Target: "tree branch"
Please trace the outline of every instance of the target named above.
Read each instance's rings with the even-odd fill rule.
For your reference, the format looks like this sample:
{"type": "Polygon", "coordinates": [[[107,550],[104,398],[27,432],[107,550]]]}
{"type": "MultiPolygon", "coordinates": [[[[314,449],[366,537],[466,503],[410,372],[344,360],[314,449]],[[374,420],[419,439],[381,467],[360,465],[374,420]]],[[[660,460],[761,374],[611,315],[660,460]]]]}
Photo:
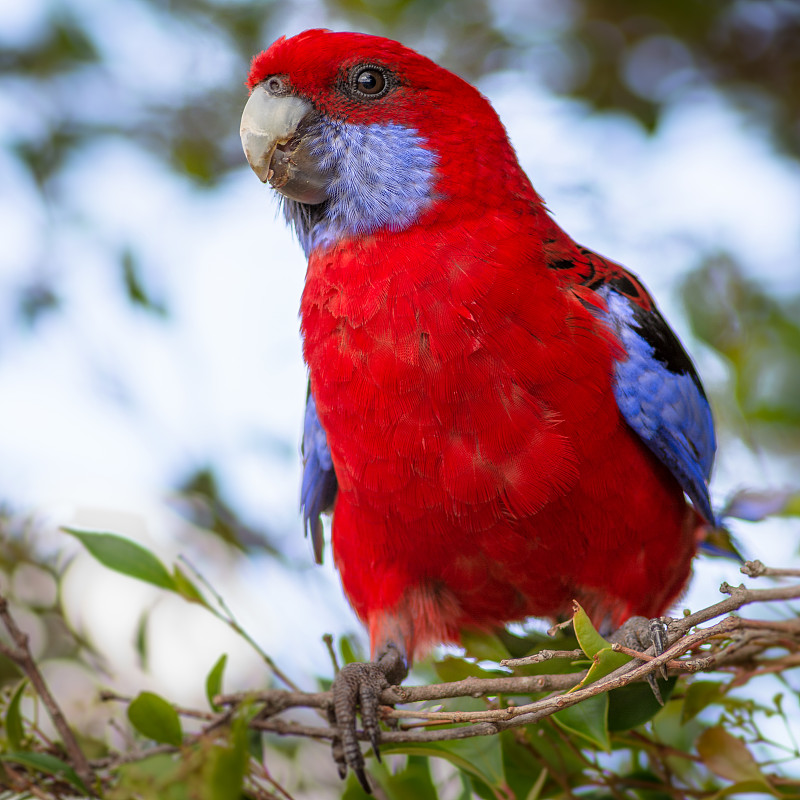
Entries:
{"type": "Polygon", "coordinates": [[[95,776],[71,729],[70,728],[62,711],[49,689],[43,676],[30,652],[28,635],[18,627],[9,610],[7,599],[0,594],[0,619],[11,637],[14,647],[2,646],[2,653],[19,666],[44,704],[53,723],[59,734],[73,769],[90,791],[95,781],[95,776]]]}
{"type": "MultiPolygon", "coordinates": [[[[386,719],[422,720],[430,725],[461,725],[456,728],[422,728],[384,731],[381,739],[386,742],[418,742],[450,740],[489,734],[531,723],[590,698],[644,679],[663,664],[671,674],[713,670],[747,664],[751,676],[763,671],[777,671],[781,664],[790,665],[788,660],[772,660],[760,667],[755,657],[769,648],[782,647],[793,652],[800,650],[800,620],[751,620],[731,615],[714,624],[689,633],[692,628],[756,602],[771,602],[800,598],[800,584],[759,590],[724,583],[719,589],[729,597],[709,607],[678,620],[669,620],[670,647],[660,656],[642,653],[614,644],[613,649],[637,658],[594,683],[581,687],[586,671],[576,673],[484,679],[473,678],[442,684],[406,687],[390,687],[383,692],[380,702],[391,705],[451,698],[497,695],[556,693],[527,704],[476,711],[432,711],[409,709],[384,709],[383,714],[386,719]]],[[[307,725],[276,717],[288,709],[300,707],[327,708],[332,699],[329,692],[306,693],[272,690],[256,694],[220,696],[216,702],[233,707],[246,700],[262,704],[263,708],[251,725],[259,730],[324,739],[334,738],[336,732],[333,728],[307,725]]],[[[583,655],[580,651],[545,651],[530,657],[502,662],[509,665],[539,663],[555,658],[574,659],[583,655]]]]}

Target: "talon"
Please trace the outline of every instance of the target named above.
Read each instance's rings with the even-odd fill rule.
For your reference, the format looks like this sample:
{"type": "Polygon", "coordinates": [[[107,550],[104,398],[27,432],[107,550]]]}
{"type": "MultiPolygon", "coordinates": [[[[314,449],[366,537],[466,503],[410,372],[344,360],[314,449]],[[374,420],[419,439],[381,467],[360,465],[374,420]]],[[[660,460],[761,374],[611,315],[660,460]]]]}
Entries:
{"type": "Polygon", "coordinates": [[[650,673],[645,677],[648,683],[658,704],[663,707],[665,705],[661,693],[657,680],[654,673],[650,673]]]}
{"type": "MultiPolygon", "coordinates": [[[[361,683],[359,697],[360,702],[362,722],[364,729],[368,736],[377,760],[381,762],[379,746],[380,740],[380,729],[378,725],[378,699],[379,693],[374,691],[372,687],[365,683],[361,683]]],[[[388,681],[385,681],[385,685],[388,686],[388,681]]]]}
{"type": "MultiPolygon", "coordinates": [[[[655,618],[650,620],[649,625],[649,630],[655,655],[659,656],[663,654],[667,648],[668,642],[668,629],[666,623],[660,618],[655,618]]],[[[667,681],[668,675],[666,665],[662,664],[659,669],[662,678],[667,681]]]]}
{"type": "Polygon", "coordinates": [[[408,670],[405,661],[398,648],[390,644],[375,662],[349,664],[342,668],[334,680],[332,687],[333,702],[328,711],[329,719],[338,732],[332,743],[332,752],[340,777],[344,780],[348,768],[352,769],[364,791],[369,794],[372,790],[365,769],[365,762],[359,743],[356,729],[357,715],[361,717],[363,728],[371,744],[376,757],[380,763],[379,699],[384,689],[403,680],[408,670]]]}
{"type": "MultiPolygon", "coordinates": [[[[632,649],[644,651],[652,647],[656,656],[663,654],[668,647],[668,627],[666,622],[661,618],[648,619],[640,616],[635,616],[628,619],[610,638],[632,649]]],[[[657,701],[663,706],[664,702],[654,673],[650,673],[646,678],[657,701]]],[[[665,681],[668,677],[667,665],[659,665],[659,674],[665,681]]]]}
{"type": "Polygon", "coordinates": [[[370,783],[367,777],[363,767],[354,767],[354,772],[364,792],[368,794],[372,794],[372,788],[370,783]]]}

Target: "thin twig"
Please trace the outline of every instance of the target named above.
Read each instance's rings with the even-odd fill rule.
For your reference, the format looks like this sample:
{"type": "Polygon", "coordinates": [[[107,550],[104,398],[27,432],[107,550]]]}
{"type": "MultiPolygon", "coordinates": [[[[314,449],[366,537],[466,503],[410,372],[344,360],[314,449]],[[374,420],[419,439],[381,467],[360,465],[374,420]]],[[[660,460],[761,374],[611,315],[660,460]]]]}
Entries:
{"type": "Polygon", "coordinates": [[[529,656],[501,660],[500,665],[508,667],[517,667],[541,663],[548,660],[555,659],[577,660],[582,659],[586,659],[586,655],[581,649],[569,650],[549,650],[545,649],[529,656]]]}
{"type": "Polygon", "coordinates": [[[334,639],[332,634],[326,632],[322,637],[323,642],[325,645],[332,664],[334,675],[338,674],[340,670],[337,656],[334,649],[333,643],[334,639]]]}
{"type": "Polygon", "coordinates": [[[765,566],[760,560],[747,561],[740,569],[741,573],[753,578],[764,576],[779,577],[800,577],[800,569],[784,568],[773,568],[765,566]]]}
{"type": "Polygon", "coordinates": [[[30,682],[32,687],[44,704],[52,721],[60,736],[73,768],[90,792],[95,781],[95,776],[62,711],[51,692],[29,649],[29,636],[18,627],[9,610],[7,599],[0,594],[0,618],[11,637],[16,649],[3,647],[4,654],[20,667],[30,682]]]}
{"type": "MultiPolygon", "coordinates": [[[[652,661],[656,656],[648,654],[622,645],[618,643],[612,643],[613,650],[642,661],[652,661]]],[[[692,662],[688,661],[679,661],[673,660],[666,665],[668,669],[678,671],[684,671],[693,672],[697,670],[691,666],[692,662]]]]}
{"type": "Polygon", "coordinates": [[[681,632],[685,632],[697,625],[736,610],[749,603],[796,599],[800,598],[800,585],[793,585],[768,589],[749,589],[743,585],[734,587],[725,582],[720,587],[720,591],[730,597],[707,608],[672,622],[670,627],[681,632]]]}
{"type": "MultiPolygon", "coordinates": [[[[574,673],[538,676],[522,676],[485,679],[472,677],[447,683],[418,686],[393,686],[383,691],[380,701],[386,705],[464,697],[477,697],[502,694],[528,694],[568,690],[577,685],[586,673],[586,670],[574,673]]],[[[221,705],[237,705],[246,700],[263,703],[265,708],[260,715],[262,719],[294,707],[327,708],[331,701],[331,692],[291,692],[284,690],[268,690],[260,693],[237,693],[218,696],[215,700],[221,705]]]]}
{"type": "Polygon", "coordinates": [[[41,789],[31,783],[30,779],[26,774],[24,777],[6,761],[3,766],[10,779],[14,791],[19,792],[24,796],[25,792],[41,800],[50,800],[50,797],[41,789]]]}
{"type": "Polygon", "coordinates": [[[300,691],[299,687],[279,668],[275,662],[258,644],[240,624],[223,598],[199,570],[184,556],[180,554],[179,558],[211,594],[219,607],[220,611],[209,605],[205,606],[209,611],[226,624],[235,632],[247,641],[267,665],[275,676],[294,691],[300,691]]]}

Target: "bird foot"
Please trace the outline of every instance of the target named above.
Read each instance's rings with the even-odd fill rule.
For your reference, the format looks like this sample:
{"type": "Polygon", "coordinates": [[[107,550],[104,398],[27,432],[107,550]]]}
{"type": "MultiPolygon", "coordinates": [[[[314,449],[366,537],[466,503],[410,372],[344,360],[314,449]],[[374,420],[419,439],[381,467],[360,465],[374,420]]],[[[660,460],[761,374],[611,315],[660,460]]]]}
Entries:
{"type": "Polygon", "coordinates": [[[348,767],[352,769],[365,792],[371,793],[371,787],[365,772],[365,761],[359,745],[356,731],[357,715],[360,714],[363,727],[379,762],[380,756],[379,698],[384,689],[391,685],[399,684],[406,677],[408,670],[404,657],[395,645],[389,645],[376,661],[365,663],[354,663],[344,666],[337,675],[332,685],[333,702],[328,711],[329,720],[339,733],[332,743],[332,752],[341,779],[346,777],[348,767]]]}
{"type": "MultiPolygon", "coordinates": [[[[664,618],[656,618],[650,619],[640,616],[635,616],[630,618],[610,637],[612,642],[617,642],[627,647],[643,652],[652,647],[656,656],[662,655],[668,645],[668,627],[664,618]]],[[[665,705],[654,673],[647,674],[647,680],[656,699],[661,706],[665,705]]],[[[668,677],[666,665],[660,665],[659,673],[665,681],[668,677]]]]}

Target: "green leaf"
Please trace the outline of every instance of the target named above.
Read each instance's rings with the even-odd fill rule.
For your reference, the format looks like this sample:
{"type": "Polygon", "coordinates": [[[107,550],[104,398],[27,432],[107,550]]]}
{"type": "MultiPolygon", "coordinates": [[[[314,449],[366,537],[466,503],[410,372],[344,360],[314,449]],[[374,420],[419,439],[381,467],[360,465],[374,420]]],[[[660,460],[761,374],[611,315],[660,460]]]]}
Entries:
{"type": "Polygon", "coordinates": [[[175,581],[161,562],[154,554],[137,543],[114,534],[89,531],[66,527],[61,530],[76,537],[97,560],[105,566],[115,571],[165,589],[176,592],[178,591],[175,581]]]}
{"type": "Polygon", "coordinates": [[[258,763],[264,763],[264,737],[261,732],[255,729],[248,728],[247,735],[247,744],[249,756],[258,763]]]}
{"type": "Polygon", "coordinates": [[[586,675],[580,684],[579,684],[569,691],[573,691],[584,687],[610,674],[630,661],[632,657],[614,651],[608,647],[597,652],[593,657],[592,663],[586,675]]]}
{"type": "Polygon", "coordinates": [[[208,674],[206,680],[206,694],[210,707],[215,711],[219,710],[218,706],[214,703],[214,697],[222,693],[222,679],[227,660],[227,654],[223,654],[218,659],[208,674]]]}
{"type": "MultiPolygon", "coordinates": [[[[429,759],[418,755],[410,755],[404,768],[399,770],[386,764],[370,764],[370,779],[373,784],[377,783],[376,796],[391,798],[391,800],[437,800],[438,796],[436,788],[431,778],[429,759]]],[[[374,796],[366,794],[356,780],[351,777],[342,795],[342,800],[367,800],[374,796]]]]}
{"type": "Polygon", "coordinates": [[[569,644],[561,648],[560,641],[563,636],[552,637],[541,631],[530,631],[521,636],[513,633],[504,628],[496,632],[497,636],[512,658],[519,658],[533,653],[540,649],[569,649],[569,644]]]}
{"type": "MultiPolygon", "coordinates": [[[[583,773],[586,767],[585,759],[580,748],[569,736],[565,736],[562,728],[556,723],[548,719],[539,724],[526,727],[524,731],[524,746],[534,754],[538,762],[548,769],[552,775],[557,776],[577,775],[583,773]]],[[[549,782],[552,788],[558,786],[557,777],[555,783],[549,782]]],[[[546,796],[553,796],[550,792],[546,796]]]]}
{"type": "Polygon", "coordinates": [[[29,769],[53,776],[65,781],[82,793],[88,795],[89,793],[85,785],[71,766],[60,759],[49,754],[19,751],[0,754],[0,761],[19,764],[29,769]]]}
{"type": "Polygon", "coordinates": [[[691,683],[687,689],[681,712],[681,721],[683,725],[693,718],[705,708],[722,697],[725,684],[721,682],[699,680],[691,683]]]}
{"type": "Polygon", "coordinates": [[[574,604],[575,612],[572,620],[574,629],[579,645],[583,651],[589,658],[593,658],[600,651],[606,649],[610,649],[611,644],[598,633],[585,611],[576,601],[574,604]]]}
{"type": "Polygon", "coordinates": [[[417,756],[409,756],[406,768],[400,772],[391,776],[389,783],[390,795],[397,800],[437,800],[438,795],[430,773],[430,763],[428,759],[417,756]]]}
{"type": "Polygon", "coordinates": [[[231,745],[227,747],[215,746],[206,755],[206,761],[203,773],[202,800],[240,800],[242,786],[249,758],[248,749],[248,733],[246,720],[240,717],[234,720],[231,732],[231,745]]]}
{"type": "Polygon", "coordinates": [[[129,704],[127,714],[130,722],[142,735],[157,742],[176,746],[180,746],[183,740],[182,726],[177,713],[171,704],[156,694],[149,692],[142,692],[129,704]]]}
{"type": "Polygon", "coordinates": [[[162,753],[150,756],[139,761],[121,765],[115,770],[118,781],[117,787],[106,795],[109,800],[130,800],[134,798],[145,800],[197,800],[197,794],[193,792],[193,783],[194,753],[189,753],[187,758],[176,759],[173,754],[162,753]]]}
{"type": "Polygon", "coordinates": [[[128,298],[133,305],[138,306],[160,317],[168,316],[166,308],[163,303],[155,300],[145,287],[142,281],[139,260],[131,248],[125,247],[121,255],[121,264],[124,283],[128,298]]]}
{"type": "Polygon", "coordinates": [[[589,698],[555,713],[552,717],[555,722],[565,730],[587,741],[596,747],[608,752],[610,751],[610,743],[608,719],[609,694],[605,693],[589,698]]]}
{"type": "Polygon", "coordinates": [[[12,696],[7,709],[5,721],[5,726],[11,748],[15,750],[20,749],[24,736],[24,730],[20,708],[21,699],[24,691],[27,685],[27,680],[23,680],[19,685],[12,696]]]}
{"type": "Polygon", "coordinates": [[[339,649],[343,664],[355,663],[364,661],[365,657],[357,639],[353,636],[346,635],[339,638],[339,649]]]}
{"type": "Polygon", "coordinates": [[[150,617],[150,610],[144,610],[140,616],[137,623],[134,639],[134,645],[139,661],[139,665],[142,670],[146,671],[148,666],[149,651],[148,632],[148,628],[150,617]]]}
{"type": "Polygon", "coordinates": [[[451,682],[461,680],[470,677],[487,678],[508,677],[508,673],[500,670],[486,670],[474,663],[465,659],[451,656],[448,656],[433,665],[437,675],[442,682],[451,682]]]}
{"type": "Polygon", "coordinates": [[[664,790],[664,784],[663,777],[660,777],[652,771],[645,769],[635,769],[621,776],[625,782],[634,782],[638,785],[633,796],[646,800],[674,800],[674,795],[670,794],[664,790]]]}
{"type": "Polygon", "coordinates": [[[505,731],[500,734],[503,756],[504,771],[508,785],[511,791],[510,797],[535,799],[541,791],[548,775],[548,771],[544,765],[543,760],[536,757],[535,751],[522,745],[517,739],[517,734],[513,731],[505,731]]]}
{"type": "Polygon", "coordinates": [[[726,797],[737,797],[747,794],[762,794],[770,793],[777,797],[796,797],[796,794],[784,794],[760,781],[740,781],[724,788],[712,796],[709,800],[721,800],[726,797]]]}
{"type": "Polygon", "coordinates": [[[482,633],[471,631],[463,631],[461,635],[461,643],[465,650],[467,656],[481,660],[498,661],[509,658],[510,654],[505,645],[497,635],[492,633],[482,633]]]}
{"type": "Polygon", "coordinates": [[[757,784],[760,791],[775,792],[761,771],[756,761],[742,740],[728,733],[723,727],[718,725],[707,729],[701,734],[696,743],[697,752],[708,769],[718,776],[736,783],[757,784]]]}
{"type": "MultiPolygon", "coordinates": [[[[656,699],[648,683],[641,683],[633,683],[609,692],[609,711],[608,722],[609,730],[613,732],[624,731],[646,723],[663,709],[656,699]]],[[[677,683],[677,675],[665,681],[658,679],[658,685],[665,703],[669,700],[677,683]]]]}
{"type": "Polygon", "coordinates": [[[205,598],[196,586],[177,565],[174,564],[172,578],[175,585],[175,589],[186,601],[197,603],[208,608],[208,604],[205,598]]]}
{"type": "Polygon", "coordinates": [[[485,736],[444,742],[433,742],[422,744],[407,743],[382,745],[381,752],[403,753],[416,756],[444,758],[458,769],[478,779],[491,788],[500,789],[505,786],[505,781],[501,743],[498,736],[485,736]]]}

